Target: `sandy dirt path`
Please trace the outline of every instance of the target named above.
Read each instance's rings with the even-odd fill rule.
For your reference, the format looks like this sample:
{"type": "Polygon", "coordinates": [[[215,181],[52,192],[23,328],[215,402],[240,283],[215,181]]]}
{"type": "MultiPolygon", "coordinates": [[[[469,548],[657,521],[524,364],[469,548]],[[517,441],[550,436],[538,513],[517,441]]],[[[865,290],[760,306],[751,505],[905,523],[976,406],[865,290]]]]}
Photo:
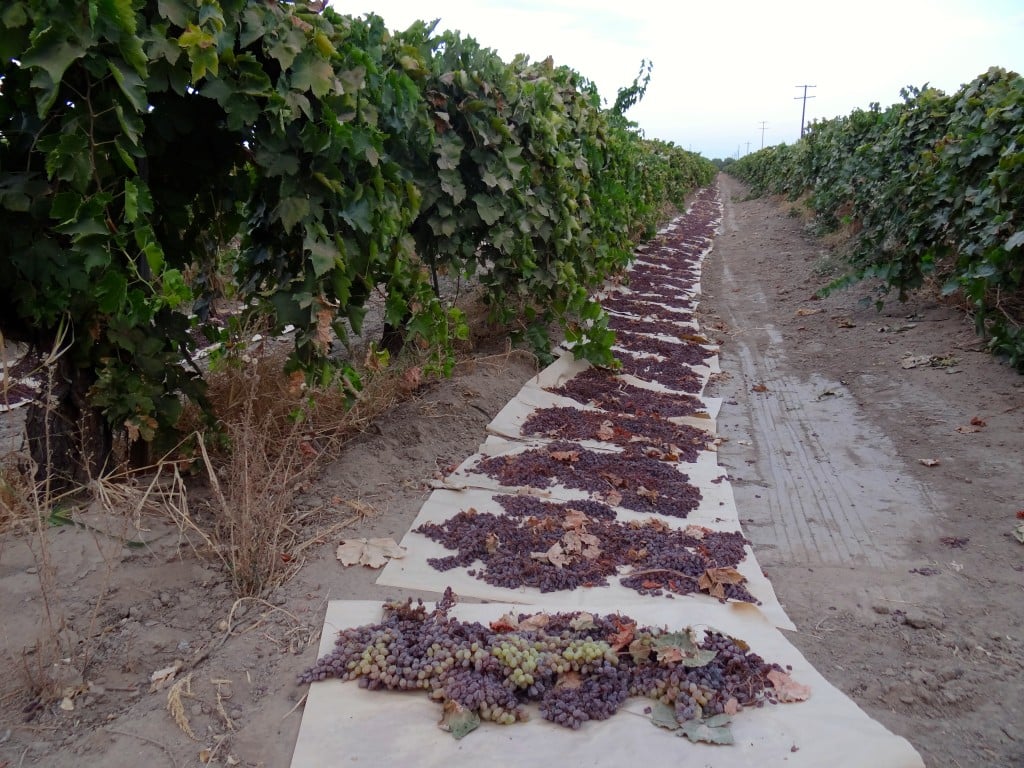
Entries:
{"type": "Polygon", "coordinates": [[[703,276],[702,327],[717,330],[724,374],[712,391],[726,398],[718,430],[728,441],[719,452],[732,481],[741,518],[760,561],[799,631],[790,637],[818,669],[873,716],[914,744],[929,766],[1024,766],[1024,664],[1024,548],[1009,535],[1024,504],[1021,468],[1024,464],[1024,379],[985,354],[964,314],[925,295],[900,305],[895,299],[881,311],[860,305],[866,287],[816,299],[816,291],[836,275],[836,261],[784,202],[748,198],[745,187],[722,175],[723,226],[703,276]],[[945,365],[903,368],[907,356],[941,358],[945,365]]]}

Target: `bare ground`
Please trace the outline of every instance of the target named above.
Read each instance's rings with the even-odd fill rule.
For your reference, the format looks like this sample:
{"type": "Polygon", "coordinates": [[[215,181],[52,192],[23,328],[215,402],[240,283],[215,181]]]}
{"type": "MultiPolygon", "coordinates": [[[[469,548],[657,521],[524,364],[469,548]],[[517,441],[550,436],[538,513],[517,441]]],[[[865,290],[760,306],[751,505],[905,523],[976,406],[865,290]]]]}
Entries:
{"type": "MultiPolygon", "coordinates": [[[[754,550],[800,631],[790,637],[819,669],[877,719],[912,741],[930,766],[1024,766],[1022,695],[1024,549],[1010,535],[1021,498],[1023,379],[982,352],[968,323],[956,309],[922,298],[882,311],[860,308],[856,291],[817,301],[813,292],[828,280],[833,261],[783,204],[746,198],[742,186],[723,177],[724,228],[705,270],[703,322],[723,343],[718,393],[726,398],[718,429],[729,439],[721,449],[754,550]],[[908,354],[956,364],[903,369],[900,362],[908,354]]],[[[120,521],[97,520],[97,527],[145,540],[145,547],[128,548],[108,533],[66,526],[48,529],[47,540],[59,587],[51,610],[64,621],[59,656],[30,650],[43,631],[39,548],[30,537],[8,536],[0,542],[0,648],[8,673],[0,683],[0,766],[195,766],[200,764],[287,767],[297,733],[305,689],[294,684],[295,675],[313,661],[327,599],[391,599],[407,596],[375,585],[376,571],[342,568],[333,556],[338,537],[306,552],[298,574],[263,600],[234,600],[224,570],[190,549],[177,525],[144,516],[141,532],[120,521]],[[45,680],[61,680],[68,701],[38,701],[31,689],[45,680]],[[165,686],[151,691],[150,675],[179,661],[183,666],[165,686]]],[[[435,474],[475,451],[488,421],[534,372],[532,361],[483,348],[450,379],[430,385],[371,425],[298,499],[324,525],[352,519],[345,537],[402,536],[408,528],[435,474]]]]}
{"type": "Polygon", "coordinates": [[[912,742],[930,767],[1024,766],[1024,548],[1010,535],[1024,502],[1021,469],[1024,464],[1024,378],[985,353],[964,313],[924,292],[903,305],[893,299],[881,312],[860,303],[867,287],[816,299],[817,290],[837,275],[835,259],[783,202],[749,198],[741,183],[723,175],[720,180],[725,208],[722,232],[704,272],[703,321],[723,342],[718,393],[727,399],[717,425],[728,441],[720,450],[720,461],[729,468],[741,517],[759,559],[799,631],[790,637],[816,667],[876,719],[912,742]],[[908,356],[923,359],[913,368],[902,367],[908,356]]]}

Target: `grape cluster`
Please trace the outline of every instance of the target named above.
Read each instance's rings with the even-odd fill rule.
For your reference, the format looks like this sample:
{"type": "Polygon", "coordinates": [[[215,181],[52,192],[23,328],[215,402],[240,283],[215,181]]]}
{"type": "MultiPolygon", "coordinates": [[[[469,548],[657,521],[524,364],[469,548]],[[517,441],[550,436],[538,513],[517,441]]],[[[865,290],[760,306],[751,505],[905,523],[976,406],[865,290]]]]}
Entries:
{"type": "Polygon", "coordinates": [[[641,353],[656,354],[666,358],[692,365],[707,365],[707,359],[712,357],[715,353],[700,345],[691,341],[677,342],[668,341],[648,335],[619,331],[617,335],[617,342],[619,346],[631,353],[641,353]]]}
{"type": "MultiPolygon", "coordinates": [[[[638,317],[648,317],[675,322],[688,322],[693,320],[692,312],[684,309],[670,309],[666,304],[635,296],[618,294],[607,297],[600,301],[602,307],[608,310],[638,317]]],[[[671,303],[676,304],[677,300],[671,303]]]]}
{"type": "MultiPolygon", "coordinates": [[[[677,336],[681,333],[692,332],[692,328],[667,321],[655,320],[644,320],[632,318],[621,315],[609,315],[608,328],[614,331],[628,331],[640,333],[656,334],[672,336],[677,336]]],[[[692,390],[695,392],[700,390],[692,390]]]]}
{"type": "MultiPolygon", "coordinates": [[[[548,592],[607,585],[609,578],[617,577],[622,585],[647,595],[699,593],[701,576],[711,568],[733,568],[745,559],[747,541],[740,532],[692,531],[674,529],[656,521],[623,523],[607,516],[611,508],[597,504],[601,517],[590,518],[584,510],[592,508],[593,502],[553,503],[526,496],[505,495],[494,498],[510,515],[495,511],[464,510],[441,523],[425,523],[415,530],[457,554],[427,560],[430,566],[442,572],[458,567],[472,568],[472,576],[494,586],[515,589],[525,586],[548,592]],[[566,533],[565,521],[570,511],[584,514],[575,525],[598,540],[599,553],[594,558],[574,553],[559,567],[534,556],[563,541],[566,533]],[[620,566],[628,566],[634,575],[619,575],[620,566]]],[[[727,599],[749,602],[757,602],[742,583],[723,585],[727,599]]]]}
{"type": "Polygon", "coordinates": [[[428,612],[422,604],[387,605],[380,623],[341,630],[333,650],[300,675],[299,682],[313,682],[330,677],[355,681],[369,689],[422,689],[438,703],[455,702],[486,720],[505,725],[527,718],[526,706],[535,701],[543,718],[567,728],[578,728],[587,721],[611,718],[628,696],[645,696],[674,707],[679,720],[705,717],[775,700],[768,674],[782,667],[765,662],[741,641],[706,629],[697,647],[714,654],[706,664],[694,667],[647,650],[665,630],[638,626],[627,615],[602,616],[572,612],[504,617],[491,627],[455,619],[447,615],[455,597],[448,591],[436,609],[428,612]]]}
{"type": "Polygon", "coordinates": [[[599,494],[617,493],[621,498],[620,505],[639,512],[654,513],[683,518],[699,506],[702,495],[700,489],[688,482],[688,476],[665,463],[651,458],[630,453],[615,453],[587,450],[574,443],[555,441],[546,446],[517,453],[480,459],[473,469],[495,479],[504,485],[544,488],[557,483],[563,486],[599,494]]]}
{"type": "Polygon", "coordinates": [[[598,440],[621,446],[628,454],[647,455],[651,447],[657,449],[655,458],[672,457],[672,461],[691,463],[696,461],[699,453],[706,445],[709,439],[707,432],[685,425],[679,425],[656,416],[632,416],[623,414],[609,420],[609,414],[568,407],[537,408],[520,427],[523,434],[570,440],[598,440]]]}
{"type": "Polygon", "coordinates": [[[620,355],[619,360],[621,364],[620,373],[632,375],[641,380],[660,384],[669,389],[681,392],[695,394],[699,393],[703,387],[703,377],[693,370],[691,366],[685,363],[674,360],[665,360],[649,357],[637,357],[630,355],[620,355]]]}
{"type": "Polygon", "coordinates": [[[609,411],[640,416],[657,416],[668,419],[706,413],[702,401],[691,395],[676,395],[644,389],[618,379],[610,372],[595,368],[591,368],[579,374],[557,388],[549,388],[550,392],[609,411]]]}

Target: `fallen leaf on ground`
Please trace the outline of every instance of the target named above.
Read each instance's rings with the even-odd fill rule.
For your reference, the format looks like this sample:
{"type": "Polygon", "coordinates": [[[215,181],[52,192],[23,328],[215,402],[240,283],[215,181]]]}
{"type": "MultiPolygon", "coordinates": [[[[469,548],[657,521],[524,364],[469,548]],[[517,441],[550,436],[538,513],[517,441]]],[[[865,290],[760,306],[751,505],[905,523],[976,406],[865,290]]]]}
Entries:
{"type": "Polygon", "coordinates": [[[1024,520],[1024,509],[1020,510],[1018,510],[1016,514],[1017,519],[1020,519],[1024,520]]]}
{"type": "Polygon", "coordinates": [[[938,466],[940,464],[939,460],[935,459],[919,459],[920,463],[925,466],[930,467],[938,466]]]}
{"type": "Polygon", "coordinates": [[[182,669],[183,664],[181,661],[177,661],[172,665],[153,672],[150,677],[150,681],[151,685],[150,692],[154,692],[160,689],[167,683],[172,681],[177,673],[182,669]]]}
{"type": "Polygon", "coordinates": [[[605,420],[598,428],[596,435],[599,440],[608,441],[613,439],[615,434],[614,430],[614,426],[611,420],[605,420]]]}
{"type": "Polygon", "coordinates": [[[768,673],[767,678],[772,685],[776,692],[777,699],[781,702],[788,702],[805,701],[811,696],[811,690],[809,686],[798,683],[792,679],[788,673],[778,670],[773,670],[768,673]]]}
{"type": "Polygon", "coordinates": [[[904,369],[910,369],[929,364],[931,359],[932,358],[926,355],[924,356],[910,356],[903,358],[900,362],[901,367],[904,369]]]}
{"type": "Polygon", "coordinates": [[[1016,526],[1013,532],[1014,537],[1022,544],[1024,544],[1024,523],[1023,523],[1016,526]]]}
{"type": "Polygon", "coordinates": [[[764,392],[768,392],[769,390],[767,386],[763,384],[756,384],[751,387],[751,391],[756,392],[762,393],[764,392]]]}
{"type": "Polygon", "coordinates": [[[422,382],[422,369],[417,366],[408,369],[401,377],[401,385],[402,389],[408,392],[413,392],[418,389],[422,382]]]}
{"type": "Polygon", "coordinates": [[[987,426],[987,422],[979,417],[971,417],[970,424],[978,427],[983,428],[987,426]]]}
{"type": "Polygon", "coordinates": [[[853,321],[848,318],[837,318],[836,323],[837,327],[842,328],[853,328],[857,327],[853,321]]]}
{"type": "Polygon", "coordinates": [[[344,541],[338,547],[336,556],[343,566],[362,565],[372,568],[382,568],[391,557],[397,559],[405,557],[405,549],[398,545],[392,538],[377,538],[369,539],[361,538],[344,541]]]}
{"type": "Polygon", "coordinates": [[[795,312],[796,316],[802,317],[812,315],[819,313],[823,311],[821,308],[807,309],[809,308],[800,308],[795,312]]]}
{"type": "Polygon", "coordinates": [[[962,434],[969,434],[976,433],[982,431],[982,427],[972,424],[967,425],[963,425],[956,427],[955,432],[962,434]]]}

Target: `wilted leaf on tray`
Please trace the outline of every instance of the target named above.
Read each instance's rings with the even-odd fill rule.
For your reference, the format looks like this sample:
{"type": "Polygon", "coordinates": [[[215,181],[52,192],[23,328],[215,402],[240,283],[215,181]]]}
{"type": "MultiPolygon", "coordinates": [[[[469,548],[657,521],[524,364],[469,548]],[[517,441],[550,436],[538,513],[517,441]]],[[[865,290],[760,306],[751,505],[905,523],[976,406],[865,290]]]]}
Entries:
{"type": "Polygon", "coordinates": [[[653,725],[675,731],[679,729],[679,723],[675,714],[675,708],[660,701],[656,701],[653,705],[652,704],[650,718],[653,725]]]}
{"type": "Polygon", "coordinates": [[[573,509],[567,509],[563,520],[562,527],[569,530],[581,530],[587,521],[586,515],[581,511],[573,509]]]}
{"type": "Polygon", "coordinates": [[[560,542],[557,542],[545,552],[532,552],[531,557],[542,562],[546,562],[560,569],[570,561],[569,556],[567,555],[560,542]]]}
{"type": "Polygon", "coordinates": [[[698,588],[719,599],[726,599],[726,594],[725,586],[742,584],[746,581],[745,577],[733,568],[726,567],[722,568],[708,568],[698,581],[698,588]]]}
{"type": "Polygon", "coordinates": [[[500,546],[500,538],[494,533],[490,531],[485,538],[485,548],[488,554],[494,554],[500,546]]]}
{"type": "Polygon", "coordinates": [[[641,497],[645,498],[651,501],[656,501],[659,497],[659,493],[655,490],[650,490],[643,486],[640,486],[637,491],[637,495],[641,497]]]}
{"type": "Polygon", "coordinates": [[[451,699],[445,703],[442,717],[438,724],[441,729],[449,732],[457,740],[462,738],[477,728],[480,724],[480,719],[476,712],[466,708],[451,699]]]}
{"type": "Polygon", "coordinates": [[[694,524],[689,524],[684,530],[685,535],[689,536],[698,540],[702,540],[711,530],[706,527],[694,524]]]}
{"type": "Polygon", "coordinates": [[[794,702],[807,700],[811,694],[811,690],[809,686],[798,683],[791,678],[788,673],[777,670],[773,670],[768,673],[767,678],[774,688],[776,692],[777,699],[781,702],[794,702]]]}
{"type": "Polygon", "coordinates": [[[563,461],[571,463],[578,461],[580,454],[579,450],[571,450],[567,451],[551,451],[550,456],[557,461],[563,461]]]}
{"type": "Polygon", "coordinates": [[[382,568],[390,558],[399,559],[405,557],[405,549],[398,545],[392,538],[375,538],[369,539],[361,538],[344,541],[338,547],[336,556],[343,566],[362,565],[372,568],[382,568]]]}
{"type": "Polygon", "coordinates": [[[523,620],[519,624],[519,629],[525,631],[537,630],[545,628],[550,622],[550,615],[545,613],[538,613],[530,616],[523,620]]]}
{"type": "Polygon", "coordinates": [[[594,616],[587,612],[581,612],[570,621],[570,628],[576,631],[591,629],[594,627],[594,616]]]}
{"type": "Polygon", "coordinates": [[[729,726],[731,719],[729,715],[722,714],[714,716],[705,720],[693,720],[682,723],[676,735],[684,736],[694,743],[700,742],[721,745],[734,745],[734,739],[729,726]]]}
{"type": "Polygon", "coordinates": [[[511,613],[507,613],[493,621],[489,625],[492,631],[500,633],[515,631],[519,626],[518,617],[511,613]]]}
{"type": "Polygon", "coordinates": [[[712,661],[717,655],[716,651],[699,648],[691,632],[676,632],[663,634],[653,638],[651,646],[660,661],[679,663],[686,667],[697,667],[704,666],[712,661]]]}
{"type": "Polygon", "coordinates": [[[607,639],[612,650],[618,651],[629,645],[633,642],[636,625],[635,621],[624,624],[619,624],[619,631],[607,639]]]}
{"type": "Polygon", "coordinates": [[[583,682],[583,678],[579,672],[570,670],[559,675],[555,684],[555,688],[574,690],[580,688],[583,682]]]}

